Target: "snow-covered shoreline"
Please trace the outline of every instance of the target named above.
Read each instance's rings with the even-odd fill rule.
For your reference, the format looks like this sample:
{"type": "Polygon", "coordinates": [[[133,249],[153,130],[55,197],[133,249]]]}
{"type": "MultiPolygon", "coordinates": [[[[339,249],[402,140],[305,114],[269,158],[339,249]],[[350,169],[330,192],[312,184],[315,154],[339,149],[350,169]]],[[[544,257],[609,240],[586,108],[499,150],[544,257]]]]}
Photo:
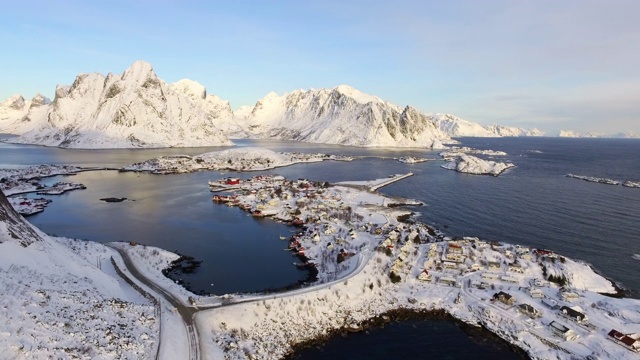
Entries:
{"type": "Polygon", "coordinates": [[[187,173],[204,170],[252,171],[258,171],[288,166],[299,163],[319,162],[328,160],[339,161],[353,161],[352,157],[323,154],[312,154],[293,152],[275,152],[266,148],[246,147],[244,148],[234,148],[221,151],[216,151],[193,156],[186,155],[162,157],[148,160],[123,167],[119,171],[143,171],[155,174],[172,174],[187,173]]]}
{"type": "Polygon", "coordinates": [[[505,156],[508,154],[502,151],[473,149],[468,147],[453,147],[439,154],[447,163],[441,166],[442,168],[468,174],[479,175],[487,175],[498,176],[510,168],[515,167],[515,165],[511,163],[502,162],[487,160],[468,154],[482,155],[491,157],[500,156],[505,156]]]}
{"type": "Polygon", "coordinates": [[[610,185],[621,185],[625,187],[634,188],[640,188],[640,182],[628,181],[622,181],[606,178],[595,177],[589,176],[577,175],[569,173],[564,176],[571,178],[582,180],[589,182],[610,185]]]}
{"type": "Polygon", "coordinates": [[[59,195],[72,190],[86,189],[85,185],[79,183],[67,182],[58,182],[54,184],[46,186],[41,183],[42,179],[60,175],[67,176],[71,176],[81,172],[87,171],[102,170],[94,168],[82,168],[74,166],[64,165],[40,165],[7,169],[0,169],[0,189],[7,196],[10,203],[21,215],[27,216],[42,212],[52,200],[46,198],[34,199],[16,196],[22,194],[35,193],[39,195],[59,195]]]}

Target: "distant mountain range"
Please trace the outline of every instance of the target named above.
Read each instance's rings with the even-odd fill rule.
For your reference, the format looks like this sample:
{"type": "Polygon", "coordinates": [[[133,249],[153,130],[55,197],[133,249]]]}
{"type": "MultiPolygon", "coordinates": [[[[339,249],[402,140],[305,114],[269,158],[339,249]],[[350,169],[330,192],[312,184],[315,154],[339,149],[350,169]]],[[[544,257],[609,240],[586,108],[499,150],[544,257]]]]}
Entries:
{"type": "MultiPolygon", "coordinates": [[[[232,113],[229,102],[207,93],[205,87],[194,81],[185,79],[169,85],[158,78],[150,64],[138,60],[121,75],[79,74],[71,86],[57,86],[53,102],[39,94],[28,101],[18,94],[0,103],[0,132],[18,134],[10,142],[77,148],[173,147],[233,145],[229,138],[268,138],[320,143],[360,146],[408,147],[439,148],[458,137],[550,136],[536,129],[526,129],[496,125],[484,126],[447,114],[435,114],[423,113],[410,106],[401,107],[374,96],[365,94],[347,85],[343,85],[330,89],[297,90],[280,96],[271,92],[251,107],[245,106],[232,113]]],[[[562,131],[557,136],[579,135],[572,132],[562,131]]]]}

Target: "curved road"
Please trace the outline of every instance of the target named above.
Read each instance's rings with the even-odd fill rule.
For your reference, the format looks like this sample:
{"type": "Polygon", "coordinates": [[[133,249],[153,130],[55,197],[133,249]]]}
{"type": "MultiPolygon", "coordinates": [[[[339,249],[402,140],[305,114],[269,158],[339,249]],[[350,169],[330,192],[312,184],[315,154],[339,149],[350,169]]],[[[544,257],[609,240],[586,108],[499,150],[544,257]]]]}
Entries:
{"type": "MultiPolygon", "coordinates": [[[[107,244],[110,247],[117,251],[121,256],[130,274],[136,278],[163,298],[176,308],[183,320],[189,341],[189,360],[196,360],[200,359],[200,349],[197,329],[194,322],[194,314],[200,310],[196,308],[184,305],[178,298],[158,285],[139,271],[124,250],[107,244]]],[[[158,346],[162,347],[161,338],[158,342],[158,346]]]]}
{"type": "MultiPolygon", "coordinates": [[[[365,255],[370,249],[364,249],[359,255],[357,264],[351,272],[340,278],[329,282],[293,290],[288,292],[237,299],[224,303],[205,305],[198,307],[188,306],[182,303],[180,299],[169,292],[143,274],[138,270],[126,251],[111,245],[107,245],[119,253],[130,274],[167,301],[176,308],[183,320],[189,341],[189,360],[200,360],[200,347],[197,328],[195,322],[194,317],[197,312],[219,307],[237,305],[235,304],[254,302],[270,299],[283,298],[308,293],[332,286],[333,285],[346,280],[358,274],[363,270],[370,259],[371,254],[365,255]]],[[[162,345],[161,338],[158,343],[159,349],[162,345]]]]}

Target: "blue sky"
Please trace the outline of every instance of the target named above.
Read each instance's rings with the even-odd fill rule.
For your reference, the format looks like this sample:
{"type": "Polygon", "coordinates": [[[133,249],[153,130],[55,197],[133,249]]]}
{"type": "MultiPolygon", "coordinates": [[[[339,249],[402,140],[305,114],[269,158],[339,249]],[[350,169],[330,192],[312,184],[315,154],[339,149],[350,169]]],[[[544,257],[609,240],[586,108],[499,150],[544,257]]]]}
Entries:
{"type": "Polygon", "coordinates": [[[230,101],[234,108],[252,104],[272,90],[280,94],[297,89],[321,88],[347,84],[402,106],[411,105],[425,112],[445,112],[483,124],[498,124],[554,130],[565,129],[611,133],[632,130],[640,133],[640,45],[640,1],[523,1],[376,1],[109,1],[5,2],[0,13],[0,100],[18,93],[30,98],[38,91],[52,98],[56,84],[71,84],[77,74],[85,72],[121,73],[136,60],[150,61],[159,77],[170,83],[186,77],[205,85],[208,91],[230,101]]]}

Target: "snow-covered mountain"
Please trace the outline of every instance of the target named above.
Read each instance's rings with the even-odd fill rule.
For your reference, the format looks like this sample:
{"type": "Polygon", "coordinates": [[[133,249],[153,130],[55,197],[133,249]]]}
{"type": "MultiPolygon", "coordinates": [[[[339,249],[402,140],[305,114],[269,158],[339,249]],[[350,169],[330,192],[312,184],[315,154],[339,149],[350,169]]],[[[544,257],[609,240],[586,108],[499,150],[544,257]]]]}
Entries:
{"type": "Polygon", "coordinates": [[[537,129],[525,129],[521,128],[504,126],[496,124],[485,126],[465,120],[459,118],[449,114],[435,114],[435,122],[440,129],[451,137],[508,137],[531,136],[544,136],[544,132],[537,129]]]}
{"type": "Polygon", "coordinates": [[[517,127],[512,127],[494,124],[491,125],[485,126],[485,130],[486,129],[495,136],[500,137],[510,137],[533,136],[545,136],[544,132],[535,128],[530,129],[526,129],[517,127]]]}
{"type": "Polygon", "coordinates": [[[270,93],[256,103],[249,113],[246,107],[236,113],[237,120],[245,127],[248,137],[261,138],[274,138],[309,142],[361,146],[432,147],[437,148],[442,147],[442,141],[450,141],[449,136],[437,127],[432,116],[424,114],[409,106],[402,108],[374,96],[364,94],[349,86],[342,85],[335,88],[303,91],[299,90],[280,96],[274,93],[270,93]]]}
{"type": "Polygon", "coordinates": [[[452,142],[451,137],[466,137],[541,136],[542,132],[536,129],[529,130],[498,125],[485,126],[464,120],[449,114],[433,114],[423,113],[410,106],[400,107],[374,96],[365,94],[347,85],[342,85],[335,88],[303,91],[299,90],[280,96],[272,92],[257,102],[253,108],[241,107],[235,113],[238,122],[246,128],[248,137],[271,138],[312,142],[362,146],[391,146],[440,147],[443,142],[452,142]]]}
{"type": "Polygon", "coordinates": [[[34,98],[26,110],[27,104],[21,97],[13,97],[3,103],[0,112],[2,119],[0,131],[19,134],[12,142],[76,148],[166,147],[232,145],[225,133],[237,129],[234,125],[233,115],[229,103],[213,95],[207,95],[204,87],[194,81],[184,79],[170,86],[157,77],[151,65],[142,61],[137,61],[121,75],[113,74],[104,75],[96,73],[78,75],[71,86],[58,86],[52,103],[34,98]]]}
{"type": "Polygon", "coordinates": [[[558,137],[579,138],[636,138],[640,138],[640,134],[638,134],[632,131],[615,133],[613,134],[609,134],[598,132],[590,132],[582,133],[570,130],[560,130],[557,134],[558,137]]]}
{"type": "Polygon", "coordinates": [[[31,117],[43,118],[51,102],[48,98],[41,94],[37,94],[30,100],[26,100],[20,95],[15,95],[0,103],[0,132],[5,132],[1,130],[11,128],[16,133],[21,133],[30,130],[33,126],[31,121],[31,117]]]}

